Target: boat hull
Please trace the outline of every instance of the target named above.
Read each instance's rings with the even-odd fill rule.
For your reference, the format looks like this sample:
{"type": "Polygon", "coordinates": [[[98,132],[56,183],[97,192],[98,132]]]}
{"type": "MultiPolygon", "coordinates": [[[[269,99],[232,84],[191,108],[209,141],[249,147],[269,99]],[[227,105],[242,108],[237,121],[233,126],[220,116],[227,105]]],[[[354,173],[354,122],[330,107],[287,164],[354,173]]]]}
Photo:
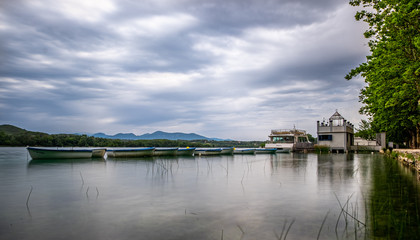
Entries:
{"type": "Polygon", "coordinates": [[[92,149],[92,158],[103,158],[106,152],[106,148],[103,148],[99,149],[92,149]]]}
{"type": "Polygon", "coordinates": [[[178,148],[177,153],[178,156],[193,156],[194,152],[195,154],[195,149],[197,148],[178,148]]]}
{"type": "Polygon", "coordinates": [[[256,154],[275,154],[277,151],[277,149],[275,148],[256,148],[255,151],[256,154]]]}
{"type": "Polygon", "coordinates": [[[224,155],[232,155],[234,151],[234,148],[232,147],[225,147],[227,148],[222,148],[221,154],[224,155]]]}
{"type": "Polygon", "coordinates": [[[153,151],[153,156],[176,156],[177,154],[178,148],[156,148],[154,152],[153,151]]]}
{"type": "Polygon", "coordinates": [[[115,155],[113,151],[112,150],[108,150],[106,151],[107,157],[108,157],[112,158],[116,156],[115,155]]]}
{"type": "Polygon", "coordinates": [[[92,156],[92,150],[88,149],[48,149],[38,148],[28,147],[27,149],[32,159],[76,159],[91,158],[92,156]]]}
{"type": "Polygon", "coordinates": [[[291,149],[289,148],[278,148],[276,152],[277,153],[290,153],[291,151],[291,149]]]}
{"type": "Polygon", "coordinates": [[[255,154],[255,149],[235,149],[233,153],[236,154],[255,154]]]}
{"type": "Polygon", "coordinates": [[[275,148],[278,150],[275,152],[280,153],[288,153],[292,151],[294,143],[267,143],[265,146],[265,148],[275,148]]]}
{"type": "Polygon", "coordinates": [[[146,157],[153,156],[155,149],[154,147],[149,147],[151,148],[145,148],[125,149],[117,149],[110,151],[113,153],[109,154],[108,155],[108,156],[116,158],[127,158],[146,157]]]}
{"type": "Polygon", "coordinates": [[[222,151],[222,149],[220,148],[218,149],[196,149],[194,155],[196,156],[200,156],[217,155],[221,155],[222,151]]]}

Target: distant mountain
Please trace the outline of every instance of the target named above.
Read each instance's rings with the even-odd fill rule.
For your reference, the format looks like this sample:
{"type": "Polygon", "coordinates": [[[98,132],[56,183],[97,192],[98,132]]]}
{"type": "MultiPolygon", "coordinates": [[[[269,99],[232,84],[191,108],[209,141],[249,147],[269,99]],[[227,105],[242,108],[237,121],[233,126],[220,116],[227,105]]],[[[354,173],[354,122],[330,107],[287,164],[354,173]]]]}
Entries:
{"type": "Polygon", "coordinates": [[[95,137],[102,138],[118,139],[135,140],[151,140],[156,139],[179,140],[207,140],[222,141],[226,141],[223,139],[213,138],[209,138],[204,136],[193,133],[183,133],[179,132],[171,133],[161,131],[157,131],[153,133],[148,133],[141,135],[138,136],[132,133],[119,133],[115,135],[107,135],[103,133],[97,133],[90,135],[95,137]]]}
{"type": "Polygon", "coordinates": [[[114,134],[114,138],[119,139],[128,139],[128,140],[132,139],[136,139],[138,137],[135,134],[131,133],[119,133],[115,135],[114,134]]]}
{"type": "Polygon", "coordinates": [[[177,132],[175,133],[169,133],[161,131],[157,131],[155,132],[149,135],[149,133],[139,136],[139,139],[159,139],[178,140],[194,140],[205,139],[209,139],[209,138],[193,133],[187,133],[189,134],[177,132]]]}
{"type": "MultiPolygon", "coordinates": [[[[202,140],[225,141],[234,141],[229,139],[210,138],[200,135],[193,133],[183,133],[179,132],[171,133],[161,131],[157,131],[153,133],[148,133],[138,136],[132,133],[120,133],[113,135],[108,135],[104,133],[97,133],[93,134],[85,133],[75,133],[75,135],[85,135],[92,136],[98,138],[116,139],[131,140],[152,140],[156,139],[179,140],[202,140]]],[[[9,135],[32,134],[42,134],[49,135],[45,133],[28,131],[24,129],[8,124],[3,124],[5,125],[0,125],[0,132],[3,132],[9,135]]]]}

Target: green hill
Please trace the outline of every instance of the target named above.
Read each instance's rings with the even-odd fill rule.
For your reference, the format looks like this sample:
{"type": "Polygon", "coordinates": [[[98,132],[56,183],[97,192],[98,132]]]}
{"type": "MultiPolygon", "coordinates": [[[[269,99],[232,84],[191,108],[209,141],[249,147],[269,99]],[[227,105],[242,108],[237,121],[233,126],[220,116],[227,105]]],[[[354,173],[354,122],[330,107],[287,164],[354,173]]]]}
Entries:
{"type": "Polygon", "coordinates": [[[10,135],[15,135],[27,133],[28,131],[24,129],[11,125],[7,124],[3,124],[5,125],[0,125],[0,131],[10,135]]]}

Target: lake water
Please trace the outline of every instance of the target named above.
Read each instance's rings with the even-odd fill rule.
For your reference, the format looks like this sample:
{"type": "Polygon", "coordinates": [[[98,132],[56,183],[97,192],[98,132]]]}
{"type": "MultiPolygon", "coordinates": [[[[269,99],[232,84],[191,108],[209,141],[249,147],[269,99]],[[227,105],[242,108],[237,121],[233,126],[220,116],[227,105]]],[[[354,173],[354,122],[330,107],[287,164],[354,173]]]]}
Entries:
{"type": "Polygon", "coordinates": [[[416,174],[398,163],[379,154],[294,154],[187,157],[50,161],[46,160],[31,160],[25,148],[0,148],[0,239],[222,239],[413,239],[420,236],[419,187],[416,174]]]}

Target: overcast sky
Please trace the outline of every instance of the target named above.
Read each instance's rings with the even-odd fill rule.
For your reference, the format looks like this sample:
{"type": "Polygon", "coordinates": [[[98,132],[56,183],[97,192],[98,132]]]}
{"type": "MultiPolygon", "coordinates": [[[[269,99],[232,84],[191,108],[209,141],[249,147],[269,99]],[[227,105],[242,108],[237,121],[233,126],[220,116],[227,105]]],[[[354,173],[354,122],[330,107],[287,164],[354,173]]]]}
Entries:
{"type": "Polygon", "coordinates": [[[366,26],[354,20],[356,9],[348,4],[348,0],[95,0],[2,0],[0,4],[0,124],[12,124],[28,130],[52,133],[101,132],[111,134],[132,132],[137,135],[158,131],[194,133],[206,136],[239,140],[266,140],[271,129],[300,127],[316,137],[316,120],[328,119],[336,110],[357,127],[364,117],[359,114],[359,92],[365,83],[362,78],[346,81],[343,77],[353,68],[364,62],[369,51],[362,34],[366,26]]]}

